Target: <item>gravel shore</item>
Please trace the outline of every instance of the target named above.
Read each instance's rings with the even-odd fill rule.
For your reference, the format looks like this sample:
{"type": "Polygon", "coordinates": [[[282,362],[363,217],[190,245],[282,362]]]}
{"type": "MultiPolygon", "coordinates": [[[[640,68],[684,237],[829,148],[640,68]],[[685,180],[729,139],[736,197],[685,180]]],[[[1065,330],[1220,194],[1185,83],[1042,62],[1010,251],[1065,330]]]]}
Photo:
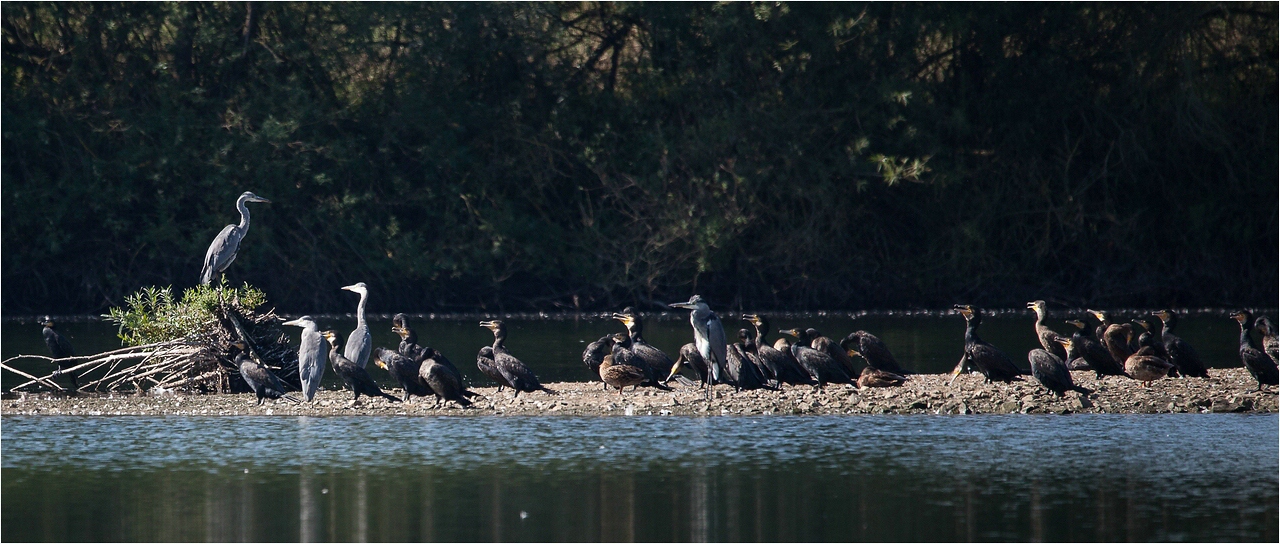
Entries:
{"type": "Polygon", "coordinates": [[[414,397],[410,403],[364,398],[353,407],[350,391],[322,390],[313,403],[296,404],[279,399],[257,407],[251,394],[191,395],[171,392],[141,396],[125,394],[64,396],[19,393],[5,397],[0,406],[0,415],[302,415],[325,416],[348,415],[664,415],[704,416],[713,415],[829,414],[1116,413],[1278,412],[1276,390],[1256,391],[1256,383],[1244,368],[1211,370],[1212,378],[1161,379],[1144,389],[1138,382],[1117,376],[1098,381],[1091,372],[1072,372],[1076,383],[1095,391],[1086,397],[1070,392],[1064,397],[1054,397],[1028,376],[1025,382],[983,385],[981,375],[967,373],[948,386],[949,375],[914,375],[903,387],[858,389],[848,385],[829,385],[820,392],[810,387],[787,386],[781,391],[762,390],[735,392],[728,386],[717,386],[714,400],[709,406],[698,388],[674,386],[672,393],[643,387],[639,391],[605,392],[600,383],[570,382],[547,384],[559,394],[523,393],[514,399],[509,388],[499,393],[493,386],[472,388],[480,395],[472,408],[462,409],[453,404],[432,409],[432,400],[414,397]]]}

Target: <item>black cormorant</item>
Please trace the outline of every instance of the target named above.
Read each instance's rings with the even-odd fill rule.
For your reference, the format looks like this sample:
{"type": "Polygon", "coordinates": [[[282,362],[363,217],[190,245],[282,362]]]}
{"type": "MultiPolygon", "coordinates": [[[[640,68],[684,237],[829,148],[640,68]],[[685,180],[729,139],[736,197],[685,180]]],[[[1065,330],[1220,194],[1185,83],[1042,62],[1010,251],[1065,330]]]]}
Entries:
{"type": "Polygon", "coordinates": [[[448,361],[430,348],[425,348],[429,353],[422,360],[418,368],[419,378],[435,396],[436,404],[452,400],[465,408],[473,403],[465,398],[476,394],[468,391],[461,380],[456,368],[452,368],[440,362],[441,360],[448,361]]]}
{"type": "MultiPolygon", "coordinates": [[[[1108,314],[1104,311],[1086,309],[1086,313],[1095,318],[1099,323],[1095,328],[1095,336],[1100,339],[1104,338],[1107,330],[1111,323],[1108,314]]],[[[1120,364],[1124,364],[1122,360],[1120,364]]]]}
{"type": "Polygon", "coordinates": [[[1257,348],[1250,334],[1252,315],[1246,310],[1231,312],[1230,317],[1238,322],[1241,329],[1239,344],[1239,353],[1242,363],[1258,383],[1258,390],[1262,389],[1265,384],[1274,386],[1280,384],[1280,372],[1275,361],[1257,348]]]}
{"type": "Polygon", "coordinates": [[[514,396],[518,397],[519,392],[531,392],[540,390],[550,394],[557,394],[540,384],[535,374],[521,361],[509,353],[505,347],[506,329],[505,325],[501,320],[480,321],[480,326],[488,328],[494,333],[494,342],[492,346],[493,367],[504,379],[507,385],[515,391],[514,396]]]}
{"type": "Polygon", "coordinates": [[[1182,376],[1208,378],[1209,375],[1201,359],[1194,349],[1186,342],[1173,333],[1177,323],[1177,316],[1172,310],[1164,309],[1153,314],[1164,322],[1161,336],[1169,357],[1168,362],[1174,365],[1182,376]]]}
{"type": "Polygon", "coordinates": [[[334,370],[354,393],[352,404],[357,403],[361,394],[373,397],[382,397],[398,403],[401,400],[382,391],[377,384],[369,374],[366,369],[357,365],[340,352],[340,341],[334,331],[330,330],[321,333],[331,346],[329,357],[330,363],[334,370]]]}
{"type": "Polygon", "coordinates": [[[767,386],[765,379],[747,353],[744,345],[741,341],[747,339],[747,331],[744,329],[739,331],[739,342],[729,345],[727,351],[727,363],[725,368],[729,383],[739,391],[763,388],[774,388],[767,386]]]}
{"type": "Polygon", "coordinates": [[[977,334],[977,328],[980,324],[982,319],[981,310],[968,305],[956,305],[955,309],[966,319],[964,353],[960,362],[952,373],[952,380],[967,366],[975,368],[984,375],[986,384],[995,381],[1009,382],[1016,381],[1022,381],[1021,374],[1023,373],[1004,353],[994,346],[980,339],[977,334]]]}
{"type": "Polygon", "coordinates": [[[845,350],[855,352],[863,358],[869,366],[878,370],[898,375],[908,375],[913,373],[902,368],[884,343],[874,335],[864,330],[859,330],[847,335],[839,344],[845,350]]]}
{"type": "Polygon", "coordinates": [[[1067,353],[1063,346],[1057,340],[1064,337],[1044,324],[1047,308],[1047,303],[1043,300],[1037,300],[1027,303],[1027,308],[1031,309],[1035,312],[1036,318],[1034,326],[1036,334],[1043,349],[1053,354],[1063,361],[1067,361],[1067,353]]]}
{"type": "MultiPolygon", "coordinates": [[[[1051,352],[1041,349],[1033,349],[1028,354],[1028,359],[1033,377],[1056,396],[1063,396],[1067,390],[1073,390],[1085,395],[1092,394],[1092,390],[1074,384],[1072,377],[1063,360],[1051,352]]],[[[1071,342],[1070,339],[1059,336],[1054,340],[1063,347],[1065,353],[1071,342]]]]}
{"type": "Polygon", "coordinates": [[[1271,357],[1273,361],[1280,361],[1280,341],[1277,337],[1277,329],[1267,316],[1259,316],[1255,323],[1255,327],[1260,331],[1263,337],[1262,343],[1264,352],[1271,357]]]}
{"type": "Polygon", "coordinates": [[[1134,336],[1133,326],[1128,323],[1120,323],[1118,324],[1110,324],[1101,338],[1101,343],[1116,362],[1121,365],[1126,365],[1129,357],[1136,351],[1130,347],[1134,336]]]}
{"type": "Polygon", "coordinates": [[[476,364],[481,373],[498,384],[498,392],[500,392],[504,386],[511,387],[511,385],[507,379],[497,368],[495,360],[493,348],[490,346],[484,346],[478,351],[476,364]]]}
{"type": "MultiPolygon", "coordinates": [[[[55,329],[55,322],[47,315],[43,320],[43,338],[58,368],[54,375],[56,376],[64,374],[64,370],[68,366],[56,360],[75,356],[74,350],[70,342],[55,329]]],[[[76,375],[70,372],[65,372],[66,376],[70,379],[73,391],[78,390],[78,383],[76,375]]]]}
{"type": "MultiPolygon", "coordinates": [[[[281,380],[267,368],[250,359],[244,351],[236,355],[234,362],[244,380],[256,395],[256,405],[262,405],[265,399],[278,399],[283,398],[295,403],[300,401],[285,394],[287,390],[281,380]]],[[[244,344],[237,342],[236,346],[243,350],[244,344]]]]}
{"type": "MultiPolygon", "coordinates": [[[[1133,329],[1136,333],[1140,332],[1136,344],[1137,347],[1150,346],[1155,356],[1168,362],[1172,361],[1161,337],[1161,326],[1154,316],[1146,318],[1137,318],[1130,321],[1141,329],[1133,329]]],[[[1171,375],[1171,377],[1178,377],[1176,369],[1171,375]]]]}
{"type": "Polygon", "coordinates": [[[704,385],[710,385],[710,382],[714,379],[711,375],[706,361],[702,356],[695,343],[687,343],[680,348],[677,360],[672,369],[671,373],[665,381],[669,381],[675,378],[680,369],[684,366],[688,366],[695,370],[699,377],[700,383],[704,385]]]}
{"type": "Polygon", "coordinates": [[[399,313],[393,316],[391,328],[401,339],[396,351],[401,355],[415,361],[421,361],[423,357],[423,346],[419,345],[417,336],[415,331],[409,327],[407,320],[407,315],[403,313],[399,313]]]}
{"type": "Polygon", "coordinates": [[[1096,377],[1100,379],[1107,375],[1116,375],[1127,376],[1121,363],[1117,363],[1105,346],[1094,336],[1094,328],[1089,326],[1082,320],[1075,319],[1066,321],[1078,329],[1071,337],[1071,342],[1067,348],[1068,357],[1073,360],[1082,359],[1088,367],[1096,373],[1096,377]]]}
{"type": "Polygon", "coordinates": [[[411,359],[395,351],[379,347],[374,350],[377,366],[387,371],[395,381],[400,385],[404,392],[403,400],[407,402],[411,395],[422,397],[430,396],[434,393],[419,376],[419,369],[422,363],[411,359]]]}
{"type": "MultiPolygon", "coordinates": [[[[583,362],[594,377],[600,378],[599,368],[605,357],[612,352],[614,341],[613,336],[615,335],[610,334],[588,344],[582,355],[583,362]]],[[[607,391],[609,385],[602,380],[607,391]]]]}
{"type": "Polygon", "coordinates": [[[650,372],[646,372],[647,380],[654,378],[660,379],[670,375],[674,362],[661,350],[645,341],[643,337],[643,324],[640,314],[632,307],[627,307],[622,312],[614,313],[613,318],[622,322],[627,329],[630,341],[630,350],[648,366],[650,372]]]}
{"type": "Polygon", "coordinates": [[[780,330],[779,333],[791,335],[797,339],[791,346],[792,355],[816,383],[819,389],[827,383],[853,383],[854,379],[841,364],[824,351],[820,351],[810,347],[810,338],[807,330],[792,329],[788,330],[780,330]]]}
{"type": "MultiPolygon", "coordinates": [[[[755,337],[752,345],[759,363],[765,371],[765,376],[781,383],[796,385],[811,385],[815,382],[793,357],[788,343],[784,351],[769,344],[767,340],[768,326],[768,321],[762,314],[743,315],[743,319],[751,323],[755,329],[755,337]]],[[[786,342],[786,339],[779,339],[780,342],[786,342]]]]}
{"type": "Polygon", "coordinates": [[[847,375],[853,380],[858,376],[858,372],[855,367],[852,360],[844,348],[828,337],[824,336],[817,330],[813,328],[807,328],[805,332],[809,339],[809,346],[816,350],[826,353],[842,367],[847,375]]]}

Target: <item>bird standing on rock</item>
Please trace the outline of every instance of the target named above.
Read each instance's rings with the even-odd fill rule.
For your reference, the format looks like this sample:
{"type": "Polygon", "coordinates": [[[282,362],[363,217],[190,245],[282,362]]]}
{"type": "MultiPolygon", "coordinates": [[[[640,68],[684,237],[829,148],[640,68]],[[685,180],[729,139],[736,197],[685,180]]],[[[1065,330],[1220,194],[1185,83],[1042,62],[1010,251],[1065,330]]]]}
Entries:
{"type": "Polygon", "coordinates": [[[982,320],[981,310],[969,305],[956,305],[954,309],[966,319],[964,352],[960,361],[952,372],[952,381],[970,365],[984,375],[986,384],[996,381],[1006,382],[1021,381],[1022,372],[1002,351],[978,337],[977,330],[982,320]]]}
{"type": "Polygon", "coordinates": [[[1053,354],[1063,361],[1067,361],[1067,355],[1063,345],[1058,342],[1058,339],[1063,338],[1060,334],[1048,327],[1044,322],[1047,311],[1047,303],[1043,300],[1037,300],[1027,303],[1027,308],[1031,309],[1035,312],[1036,318],[1034,326],[1038,339],[1043,349],[1053,354]]]}
{"type": "Polygon", "coordinates": [[[1239,341],[1239,355],[1243,364],[1258,383],[1258,390],[1262,389],[1264,385],[1274,386],[1280,384],[1280,372],[1275,361],[1258,349],[1250,334],[1250,328],[1251,314],[1246,310],[1239,310],[1231,313],[1230,317],[1238,322],[1241,330],[1239,341]]]}
{"type": "Polygon", "coordinates": [[[637,387],[647,379],[644,370],[632,364],[615,363],[619,358],[628,359],[634,356],[629,350],[630,337],[623,333],[616,333],[613,339],[611,353],[603,357],[598,369],[599,376],[606,385],[606,390],[609,385],[617,388],[621,397],[624,387],[629,386],[637,387]]]}
{"type": "Polygon", "coordinates": [[[1098,380],[1107,375],[1118,375],[1127,376],[1121,363],[1117,363],[1110,353],[1094,335],[1094,328],[1087,325],[1083,320],[1075,319],[1066,321],[1078,329],[1072,336],[1067,352],[1069,360],[1083,359],[1089,369],[1094,371],[1098,380]]]}
{"type": "Polygon", "coordinates": [[[492,370],[503,379],[498,381],[500,385],[507,385],[515,391],[514,396],[518,397],[519,392],[531,392],[540,390],[550,394],[557,394],[540,384],[535,374],[521,361],[509,353],[504,345],[507,334],[505,324],[499,320],[480,321],[480,326],[488,328],[494,333],[494,342],[491,347],[492,359],[492,370]]]}
{"type": "Polygon", "coordinates": [[[858,330],[848,335],[840,342],[840,346],[848,351],[852,357],[855,353],[863,358],[869,366],[878,370],[898,375],[907,375],[911,373],[900,366],[884,342],[874,335],[864,330],[858,330]]]}
{"type": "MultiPolygon", "coordinates": [[[[1174,365],[1182,376],[1209,378],[1209,374],[1198,354],[1189,344],[1173,333],[1177,323],[1177,315],[1171,310],[1165,309],[1155,312],[1155,316],[1160,318],[1163,323],[1162,337],[1165,348],[1169,356],[1168,362],[1174,365]]],[[[1156,331],[1152,331],[1153,336],[1156,331]]]]}
{"type": "Polygon", "coordinates": [[[357,326],[349,336],[344,352],[344,356],[361,368],[366,368],[372,345],[371,333],[366,320],[365,313],[368,295],[367,287],[362,281],[352,285],[342,287],[341,289],[357,293],[360,297],[357,309],[357,326]]]}
{"type": "MultiPolygon", "coordinates": [[[[1056,396],[1063,396],[1067,390],[1073,390],[1085,395],[1091,394],[1092,390],[1074,384],[1072,377],[1064,361],[1054,353],[1041,349],[1033,349],[1028,354],[1028,360],[1030,364],[1032,376],[1056,396]]],[[[1070,339],[1059,336],[1054,340],[1063,347],[1065,353],[1069,348],[1071,343],[1070,339]]]]}
{"type": "MultiPolygon", "coordinates": [[[[600,377],[599,368],[605,357],[611,353],[614,343],[614,335],[610,334],[588,344],[582,355],[583,362],[594,376],[600,377]]],[[[678,371],[678,366],[673,365],[672,373],[678,371]]],[[[609,384],[602,379],[607,391],[609,384]]]]}
{"type": "Polygon", "coordinates": [[[317,325],[310,316],[303,316],[296,319],[284,322],[283,325],[301,327],[302,331],[298,352],[299,375],[304,399],[308,402],[312,401],[319,388],[324,372],[324,368],[322,356],[324,352],[323,347],[324,340],[319,331],[317,325]]]}
{"type": "Polygon", "coordinates": [[[728,345],[722,323],[719,317],[710,309],[708,304],[698,295],[694,295],[686,302],[668,304],[671,308],[691,309],[690,320],[694,333],[696,348],[707,366],[709,377],[707,394],[710,399],[711,389],[716,383],[723,383],[722,374],[727,363],[727,351],[728,345]]]}
{"type": "Polygon", "coordinates": [[[261,406],[265,399],[278,399],[282,398],[298,404],[299,400],[286,395],[287,389],[281,380],[266,367],[252,360],[245,351],[247,345],[242,342],[237,342],[231,345],[239,348],[241,352],[237,354],[233,360],[239,372],[246,383],[256,395],[256,405],[261,406]]]}
{"type": "Polygon", "coordinates": [[[379,347],[374,349],[375,365],[387,371],[404,392],[402,401],[408,402],[411,395],[423,397],[432,395],[433,391],[429,390],[425,382],[420,379],[419,372],[420,362],[412,360],[397,352],[379,347]]]}
{"type": "Polygon", "coordinates": [[[247,233],[250,225],[250,215],[246,203],[271,203],[266,199],[258,196],[251,192],[246,191],[238,197],[236,205],[241,217],[239,224],[229,224],[216,236],[207,251],[202,270],[200,281],[201,285],[210,285],[215,276],[223,275],[226,270],[236,258],[241,241],[247,233]]]}
{"type": "Polygon", "coordinates": [[[382,397],[395,402],[401,402],[399,399],[382,391],[377,384],[369,374],[366,369],[356,364],[340,352],[340,341],[334,331],[330,330],[322,333],[323,337],[328,341],[331,347],[329,355],[330,363],[334,370],[354,393],[352,404],[357,403],[361,394],[373,397],[382,397]]]}

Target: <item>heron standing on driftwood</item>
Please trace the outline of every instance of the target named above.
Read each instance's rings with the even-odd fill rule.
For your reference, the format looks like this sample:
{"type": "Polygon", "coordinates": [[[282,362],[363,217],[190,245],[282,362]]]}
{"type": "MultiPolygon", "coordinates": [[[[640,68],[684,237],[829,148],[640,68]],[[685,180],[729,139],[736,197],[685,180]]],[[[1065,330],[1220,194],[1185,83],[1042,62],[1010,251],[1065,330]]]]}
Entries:
{"type": "Polygon", "coordinates": [[[229,224],[216,236],[207,251],[201,275],[201,284],[206,285],[210,284],[215,276],[223,274],[235,259],[242,239],[247,233],[250,223],[250,215],[246,203],[253,202],[270,203],[270,201],[246,190],[237,200],[237,206],[241,217],[239,225],[229,224]]]}

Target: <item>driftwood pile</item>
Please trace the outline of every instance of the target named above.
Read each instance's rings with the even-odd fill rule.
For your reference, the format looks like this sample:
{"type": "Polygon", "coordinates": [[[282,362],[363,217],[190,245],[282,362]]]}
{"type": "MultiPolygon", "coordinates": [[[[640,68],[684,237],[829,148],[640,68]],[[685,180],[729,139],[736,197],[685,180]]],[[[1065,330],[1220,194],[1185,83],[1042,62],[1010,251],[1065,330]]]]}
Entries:
{"type": "Polygon", "coordinates": [[[98,354],[57,359],[38,355],[19,355],[0,362],[0,368],[29,379],[10,391],[34,391],[42,388],[60,392],[71,392],[69,381],[59,375],[77,375],[79,386],[75,392],[131,392],[140,394],[152,390],[179,390],[190,393],[250,392],[229,354],[238,352],[231,344],[243,340],[251,357],[264,364],[289,385],[299,387],[297,353],[279,324],[281,320],[271,311],[264,313],[250,312],[243,314],[233,306],[223,304],[216,310],[217,326],[214,331],[185,338],[129,347],[98,354]],[[40,377],[14,368],[10,364],[17,359],[33,359],[53,363],[52,368],[63,368],[40,377]]]}

